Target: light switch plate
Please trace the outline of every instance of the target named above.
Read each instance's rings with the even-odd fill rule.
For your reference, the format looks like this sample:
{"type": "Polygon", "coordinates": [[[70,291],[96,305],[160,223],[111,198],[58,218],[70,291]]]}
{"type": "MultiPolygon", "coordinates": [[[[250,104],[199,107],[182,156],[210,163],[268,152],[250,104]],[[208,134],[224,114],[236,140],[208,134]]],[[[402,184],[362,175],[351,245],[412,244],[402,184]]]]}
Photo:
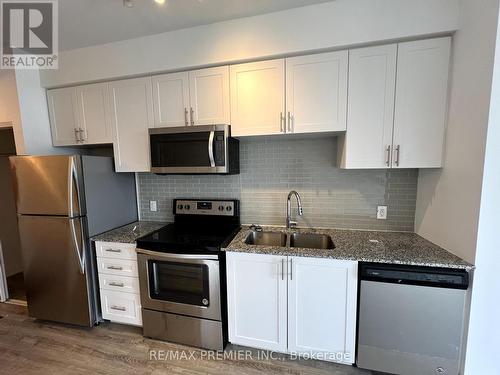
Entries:
{"type": "Polygon", "coordinates": [[[157,210],[157,201],[151,200],[150,203],[150,211],[152,212],[156,212],[157,210]]]}
{"type": "Polygon", "coordinates": [[[378,206],[377,209],[377,219],[387,220],[387,206],[378,206]]]}

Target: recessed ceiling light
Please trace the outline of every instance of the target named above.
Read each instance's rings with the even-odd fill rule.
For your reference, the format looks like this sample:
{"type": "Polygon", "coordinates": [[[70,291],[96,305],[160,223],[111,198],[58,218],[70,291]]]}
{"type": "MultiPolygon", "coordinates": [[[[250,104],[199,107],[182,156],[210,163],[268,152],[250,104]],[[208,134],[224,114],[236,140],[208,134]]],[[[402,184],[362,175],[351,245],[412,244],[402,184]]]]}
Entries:
{"type": "Polygon", "coordinates": [[[123,4],[125,7],[130,8],[134,7],[134,5],[133,0],[123,0],[123,4]]]}
{"type": "Polygon", "coordinates": [[[165,3],[165,0],[154,0],[157,4],[162,5],[165,3]]]}

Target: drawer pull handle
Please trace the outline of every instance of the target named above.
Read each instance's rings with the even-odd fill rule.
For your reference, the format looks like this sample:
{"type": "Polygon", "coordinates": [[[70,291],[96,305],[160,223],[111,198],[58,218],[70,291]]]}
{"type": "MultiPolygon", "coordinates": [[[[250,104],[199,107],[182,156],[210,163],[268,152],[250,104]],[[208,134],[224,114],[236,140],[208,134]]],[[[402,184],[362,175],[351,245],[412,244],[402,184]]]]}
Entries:
{"type": "Polygon", "coordinates": [[[124,287],[124,283],[110,282],[109,285],[112,286],[120,287],[124,287]]]}
{"type": "Polygon", "coordinates": [[[115,249],[109,248],[104,250],[107,252],[120,253],[121,253],[121,249],[115,249]]]}
{"type": "Polygon", "coordinates": [[[123,267],[113,266],[107,266],[107,269],[112,270],[123,270],[123,267]]]}
{"type": "Polygon", "coordinates": [[[110,306],[110,309],[115,310],[122,311],[126,311],[126,308],[125,307],[117,306],[110,306]]]}

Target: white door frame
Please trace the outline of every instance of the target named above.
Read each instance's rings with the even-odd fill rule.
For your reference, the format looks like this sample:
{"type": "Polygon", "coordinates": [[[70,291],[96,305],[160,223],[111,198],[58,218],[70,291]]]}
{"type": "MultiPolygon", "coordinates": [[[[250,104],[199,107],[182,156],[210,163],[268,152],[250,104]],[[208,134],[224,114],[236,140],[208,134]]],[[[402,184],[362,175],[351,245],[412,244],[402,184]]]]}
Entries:
{"type": "Polygon", "coordinates": [[[6,275],[5,270],[5,265],[3,257],[2,244],[0,240],[0,302],[4,302],[9,299],[8,291],[6,275]]]}

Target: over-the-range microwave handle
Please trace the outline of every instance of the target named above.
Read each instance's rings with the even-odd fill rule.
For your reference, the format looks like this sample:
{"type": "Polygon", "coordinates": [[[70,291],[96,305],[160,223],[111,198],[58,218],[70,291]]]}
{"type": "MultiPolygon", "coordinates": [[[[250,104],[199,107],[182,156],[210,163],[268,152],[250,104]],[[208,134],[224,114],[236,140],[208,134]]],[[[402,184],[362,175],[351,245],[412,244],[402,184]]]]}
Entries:
{"type": "Polygon", "coordinates": [[[211,167],[215,167],[215,162],[213,148],[213,144],[215,133],[214,131],[210,131],[210,133],[208,143],[208,153],[211,167]]]}
{"type": "Polygon", "coordinates": [[[218,256],[214,254],[186,254],[164,253],[160,253],[160,252],[137,248],[136,251],[138,254],[142,254],[151,257],[152,259],[165,260],[182,260],[193,261],[193,263],[202,263],[207,260],[218,260],[218,256]]]}

